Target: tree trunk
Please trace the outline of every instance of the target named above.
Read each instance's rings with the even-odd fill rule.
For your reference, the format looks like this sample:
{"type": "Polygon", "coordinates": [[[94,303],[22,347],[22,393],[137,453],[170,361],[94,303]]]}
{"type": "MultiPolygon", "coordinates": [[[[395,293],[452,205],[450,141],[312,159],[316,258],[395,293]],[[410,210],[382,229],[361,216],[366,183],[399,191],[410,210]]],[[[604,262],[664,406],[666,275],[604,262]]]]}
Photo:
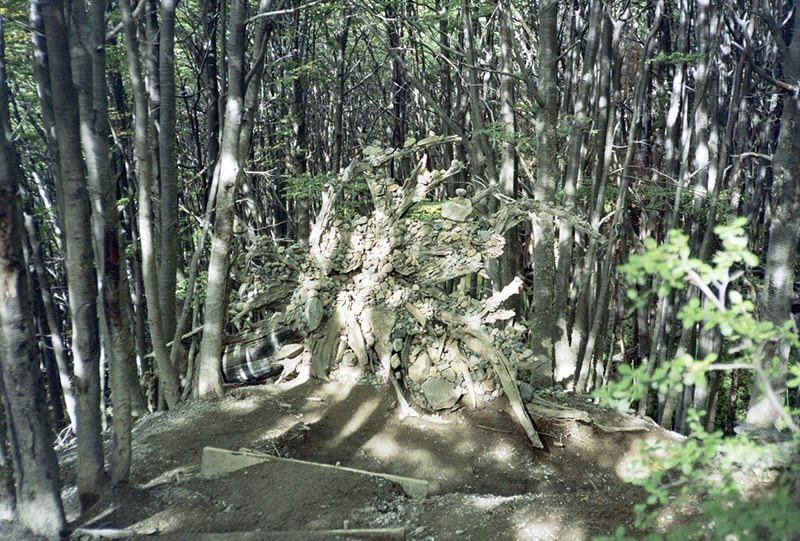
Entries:
{"type": "MultiPolygon", "coordinates": [[[[595,60],[604,26],[609,24],[602,16],[604,8],[599,0],[592,0],[581,76],[579,81],[567,154],[570,158],[567,162],[565,174],[563,205],[569,212],[574,212],[579,178],[584,161],[586,138],[586,123],[589,118],[590,100],[595,81],[595,60]]],[[[569,317],[569,302],[559,302],[555,304],[554,371],[554,381],[560,382],[572,377],[575,371],[575,352],[570,344],[569,317]]],[[[559,220],[559,256],[555,282],[555,297],[566,301],[569,296],[569,278],[571,274],[571,266],[574,232],[569,220],[559,220]]],[[[612,54],[609,49],[606,54],[612,54]]]]}
{"type": "Polygon", "coordinates": [[[58,368],[60,384],[67,416],[73,428],[77,426],[76,415],[76,402],[74,392],[70,378],[70,372],[59,321],[59,317],[54,304],[42,255],[42,251],[34,220],[31,215],[25,214],[25,222],[31,253],[31,258],[39,286],[39,291],[42,298],[43,310],[46,320],[50,344],[52,348],[55,361],[58,368]]]}
{"type": "Polygon", "coordinates": [[[206,398],[222,395],[221,365],[222,338],[227,312],[228,276],[236,197],[241,166],[239,159],[239,144],[243,105],[243,81],[244,33],[246,4],[244,0],[232,0],[227,51],[228,55],[228,91],[218,172],[219,176],[217,196],[215,224],[210,257],[202,343],[199,355],[198,366],[193,393],[195,397],[206,398]]]}
{"type": "MultiPolygon", "coordinates": [[[[558,27],[557,23],[558,0],[548,0],[539,6],[539,44],[538,69],[539,91],[544,103],[537,113],[536,123],[537,139],[537,180],[534,190],[535,200],[545,204],[554,204],[558,175],[556,131],[558,108],[558,27]]],[[[542,364],[546,373],[552,377],[553,347],[554,276],[555,270],[553,216],[544,213],[532,222],[534,278],[532,304],[535,308],[531,320],[532,337],[530,342],[534,350],[535,359],[542,364]]]]}
{"type": "MultiPolygon", "coordinates": [[[[53,162],[58,162],[58,149],[55,126],[50,78],[43,22],[39,2],[30,2],[30,8],[31,42],[33,51],[33,71],[40,107],[43,126],[46,134],[47,152],[49,159],[53,162]]],[[[60,217],[52,210],[52,206],[45,192],[41,181],[37,180],[41,195],[49,211],[49,215],[54,231],[58,248],[63,251],[63,221],[59,224],[60,217]]],[[[60,182],[56,179],[56,207],[61,208],[63,204],[60,188],[60,182]]],[[[51,168],[54,176],[58,176],[58,168],[51,168]]]]}
{"type": "MultiPolygon", "coordinates": [[[[36,343],[27,273],[23,253],[24,228],[19,193],[22,172],[11,143],[11,127],[9,117],[5,65],[3,22],[0,17],[0,300],[0,377],[4,415],[5,430],[0,431],[3,438],[0,462],[0,476],[7,472],[8,462],[4,452],[7,436],[16,482],[15,511],[20,523],[33,533],[57,540],[66,525],[60,494],[59,468],[53,445],[52,429],[48,426],[46,404],[36,350],[36,343]]],[[[0,504],[6,511],[12,502],[4,495],[0,504]]],[[[0,493],[9,488],[7,482],[3,482],[0,493]]]]}
{"type": "Polygon", "coordinates": [[[473,179],[494,185],[497,181],[496,168],[492,149],[485,131],[485,119],[482,101],[479,92],[480,84],[478,78],[477,56],[472,18],[472,8],[470,0],[462,0],[461,5],[462,29],[464,36],[465,57],[467,64],[467,81],[469,104],[474,142],[467,147],[470,155],[470,173],[473,179]]]}
{"type": "MultiPolygon", "coordinates": [[[[591,192],[589,203],[591,210],[591,227],[596,230],[600,228],[605,212],[605,202],[609,179],[609,165],[613,159],[615,135],[615,130],[611,125],[621,102],[620,75],[621,62],[619,61],[620,37],[623,26],[622,20],[616,19],[610,22],[603,35],[603,42],[605,53],[600,56],[600,71],[597,113],[597,139],[595,145],[591,192]],[[599,104],[604,100],[605,105],[599,104]]],[[[595,299],[596,288],[591,287],[592,279],[598,266],[598,244],[596,238],[590,238],[588,247],[584,255],[582,264],[576,265],[574,293],[576,302],[572,319],[572,329],[570,341],[570,347],[575,356],[575,370],[577,371],[585,355],[591,326],[592,308],[597,306],[595,299]]],[[[572,383],[573,388],[579,375],[576,373],[572,383]]]]}
{"type": "MultiPolygon", "coordinates": [[[[633,115],[629,132],[614,216],[611,228],[612,232],[619,232],[627,215],[626,196],[631,179],[631,170],[644,102],[644,96],[648,81],[646,66],[647,59],[651,53],[652,43],[659,26],[663,11],[663,0],[659,0],[655,8],[655,21],[645,39],[644,52],[638,65],[641,76],[637,81],[632,109],[633,115]]],[[[598,341],[602,344],[602,338],[599,333],[606,319],[615,249],[614,243],[608,243],[601,267],[600,280],[591,328],[588,333],[585,352],[580,360],[579,371],[576,384],[576,390],[581,393],[591,380],[590,368],[598,341]]],[[[597,203],[602,210],[603,200],[598,197],[597,203]]],[[[609,174],[607,168],[604,174],[609,174]]]]}
{"type": "Polygon", "coordinates": [[[102,334],[111,372],[114,438],[110,474],[114,484],[128,481],[131,459],[131,399],[134,385],[138,387],[138,380],[126,376],[135,372],[129,367],[135,363],[133,355],[132,323],[129,318],[130,295],[127,285],[126,268],[116,205],[116,187],[111,174],[105,52],[105,26],[106,0],[91,0],[91,23],[86,19],[83,1],[75,0],[73,7],[73,20],[77,21],[77,36],[80,41],[79,46],[72,49],[81,52],[92,51],[90,56],[73,57],[73,65],[82,67],[74,72],[80,88],[88,90],[80,93],[82,140],[88,166],[88,179],[93,210],[92,220],[95,232],[95,248],[100,277],[100,296],[104,313],[101,319],[105,327],[102,334]]]}
{"type": "Polygon", "coordinates": [[[87,509],[98,500],[106,482],[101,432],[99,362],[99,333],[96,301],[97,295],[96,276],[92,252],[89,201],[80,137],[78,97],[73,83],[66,26],[62,0],[40,4],[46,34],[59,153],[59,164],[63,198],[62,212],[66,241],[66,263],[69,304],[72,322],[72,348],[78,424],[77,428],[78,452],[77,480],[79,497],[83,510],[87,509]]]}
{"type": "MultiPolygon", "coordinates": [[[[8,440],[6,426],[7,421],[3,404],[3,400],[0,400],[0,521],[13,521],[16,510],[16,499],[14,475],[13,467],[10,454],[7,445],[8,440]]],[[[0,393],[2,393],[3,386],[0,372],[0,393]]]]}
{"type": "MultiPolygon", "coordinates": [[[[390,145],[395,148],[402,148],[406,135],[407,106],[408,92],[403,66],[405,54],[404,49],[401,45],[402,29],[398,19],[399,15],[398,11],[404,7],[405,3],[386,2],[386,15],[387,35],[389,47],[397,54],[392,55],[391,70],[392,74],[391,95],[391,104],[389,108],[391,118],[390,131],[390,145]]],[[[400,170],[396,178],[404,178],[407,174],[400,170]]]]}
{"type": "Polygon", "coordinates": [[[347,16],[345,2],[343,2],[339,12],[336,56],[336,85],[335,106],[333,121],[333,153],[330,170],[334,175],[338,173],[342,165],[343,153],[344,132],[343,125],[345,94],[346,72],[346,53],[349,29],[349,17],[347,16]]]}
{"type": "MultiPolygon", "coordinates": [[[[303,178],[307,169],[307,129],[306,106],[306,79],[304,73],[303,64],[306,60],[307,39],[304,35],[305,31],[305,25],[301,25],[301,12],[295,11],[293,24],[294,30],[293,60],[295,67],[298,71],[295,75],[292,86],[293,96],[291,111],[292,115],[292,127],[294,135],[294,147],[292,151],[292,173],[297,182],[305,182],[303,178]]],[[[310,229],[309,200],[307,196],[300,195],[295,197],[295,218],[297,226],[297,241],[308,242],[310,229]]],[[[393,119],[396,127],[397,119],[393,119]]],[[[396,66],[395,73],[399,70],[396,66]]]]}
{"type": "MultiPolygon", "coordinates": [[[[500,5],[500,22],[499,27],[500,49],[500,116],[503,132],[501,161],[498,180],[501,194],[513,199],[517,196],[515,173],[516,167],[516,126],[514,109],[515,105],[515,94],[513,72],[513,47],[514,33],[510,0],[504,0],[500,5]]],[[[520,254],[519,231],[515,226],[505,233],[506,244],[500,263],[500,280],[499,289],[505,288],[519,274],[520,254]]],[[[522,319],[522,300],[520,294],[514,294],[506,302],[506,308],[514,311],[518,321],[522,319]]]]}
{"type": "MultiPolygon", "coordinates": [[[[159,157],[160,181],[159,224],[157,235],[160,246],[160,265],[158,269],[158,290],[163,336],[170,337],[174,335],[176,323],[176,280],[179,250],[177,156],[175,73],[175,16],[176,0],[161,0],[161,19],[159,47],[159,80],[161,101],[159,111],[159,157]]],[[[173,343],[173,349],[181,346],[177,343],[173,343]]]]}
{"type": "MultiPolygon", "coordinates": [[[[774,207],[770,229],[760,310],[763,319],[781,327],[790,320],[796,264],[800,217],[800,108],[800,99],[795,92],[783,94],[784,101],[777,147],[772,162],[774,180],[772,188],[774,207]]],[[[785,403],[787,375],[790,350],[789,342],[776,340],[769,343],[759,361],[769,376],[771,389],[778,401],[771,400],[768,392],[758,379],[751,393],[746,422],[765,428],[773,428],[780,418],[779,408],[785,403]],[[773,357],[779,360],[777,367],[773,367],[773,357]]],[[[794,16],[793,21],[793,37],[783,59],[784,80],[795,82],[800,78],[800,17],[794,16]]]]}
{"type": "Polygon", "coordinates": [[[219,152],[219,135],[220,129],[219,106],[219,90],[217,56],[217,34],[218,0],[202,0],[203,39],[201,50],[203,61],[201,68],[201,78],[204,91],[204,99],[206,107],[206,134],[207,140],[205,162],[207,171],[208,185],[210,186],[214,168],[219,152]]]}
{"type": "Polygon", "coordinates": [[[135,29],[128,0],[122,0],[120,3],[134,103],[134,151],[139,182],[139,227],[141,239],[142,271],[147,303],[147,313],[152,343],[162,391],[169,408],[175,407],[180,399],[180,385],[177,373],[170,362],[162,327],[159,306],[158,289],[153,242],[153,229],[151,196],[152,176],[152,162],[148,140],[149,124],[149,117],[145,84],[143,79],[135,29]]]}

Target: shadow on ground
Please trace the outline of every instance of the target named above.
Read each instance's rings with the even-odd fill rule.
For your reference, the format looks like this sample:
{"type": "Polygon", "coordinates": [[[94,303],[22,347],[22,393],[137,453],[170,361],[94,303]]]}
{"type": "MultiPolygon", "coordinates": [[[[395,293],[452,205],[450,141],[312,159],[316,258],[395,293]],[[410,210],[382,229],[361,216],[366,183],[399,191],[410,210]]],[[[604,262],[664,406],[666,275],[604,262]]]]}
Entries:
{"type": "MultiPolygon", "coordinates": [[[[641,490],[623,481],[619,473],[634,461],[641,440],[661,433],[607,432],[569,420],[539,427],[547,448],[533,449],[523,430],[516,425],[501,399],[474,409],[399,419],[392,392],[387,389],[334,382],[307,382],[281,387],[270,384],[232,389],[220,402],[191,402],[171,411],[146,416],[135,426],[132,483],[114,491],[84,517],[78,517],[74,486],[74,448],[61,450],[62,478],[67,509],[73,527],[97,529],[123,529],[141,534],[170,534],[342,529],[346,528],[403,528],[408,540],[586,540],[611,533],[621,524],[632,527],[634,505],[644,498],[641,490]],[[333,470],[317,471],[276,464],[259,464],[228,474],[205,479],[199,472],[202,449],[207,446],[233,450],[245,449],[297,459],[428,480],[428,498],[414,501],[388,480],[333,470]]],[[[586,402],[580,399],[564,395],[563,400],[586,402]]]]}

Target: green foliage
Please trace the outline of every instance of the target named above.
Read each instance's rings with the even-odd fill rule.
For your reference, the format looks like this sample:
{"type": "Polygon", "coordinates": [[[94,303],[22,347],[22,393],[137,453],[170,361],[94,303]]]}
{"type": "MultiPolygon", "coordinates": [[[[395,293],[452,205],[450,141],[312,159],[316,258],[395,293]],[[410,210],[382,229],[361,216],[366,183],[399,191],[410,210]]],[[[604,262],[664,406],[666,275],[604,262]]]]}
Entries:
{"type": "Polygon", "coordinates": [[[697,53],[689,53],[689,54],[677,52],[666,54],[647,60],[647,63],[652,64],[656,64],[661,63],[671,65],[675,65],[684,63],[691,64],[696,64],[708,55],[697,53]]]}
{"type": "Polygon", "coordinates": [[[513,144],[520,148],[520,152],[532,152],[536,146],[535,138],[517,131],[510,134],[505,132],[501,121],[496,121],[488,124],[485,128],[476,132],[486,135],[492,143],[498,144],[508,142],[513,144]]]}
{"type": "Polygon", "coordinates": [[[411,207],[406,215],[408,219],[419,221],[432,221],[441,218],[441,208],[444,202],[421,201],[416,203],[411,207]]]}
{"type": "MultiPolygon", "coordinates": [[[[749,394],[754,380],[752,371],[740,371],[737,376],[738,378],[738,390],[733,405],[732,418],[736,420],[744,420],[749,403],[749,394]]],[[[718,382],[718,395],[722,397],[731,397],[734,375],[732,372],[724,372],[720,374],[718,382]]],[[[717,406],[717,410],[715,418],[715,428],[723,428],[731,405],[730,400],[719,400],[717,406]]]]}
{"type": "MultiPolygon", "coordinates": [[[[195,283],[195,292],[199,302],[202,306],[205,302],[208,279],[208,271],[206,270],[198,272],[197,279],[195,283]]],[[[180,301],[184,301],[186,296],[188,278],[178,282],[176,293],[177,297],[180,301]]]]}
{"type": "Polygon", "coordinates": [[[283,196],[288,197],[309,198],[318,196],[322,191],[324,187],[331,179],[328,175],[311,175],[306,173],[298,177],[292,177],[288,178],[283,190],[283,196]]]}
{"type": "MultiPolygon", "coordinates": [[[[642,467],[650,474],[634,481],[650,493],[645,503],[637,506],[637,528],[659,531],[644,538],[651,540],[724,540],[787,539],[789,534],[800,530],[800,514],[796,512],[798,503],[789,488],[800,476],[800,465],[788,467],[774,489],[759,495],[746,497],[742,494],[733,472],[770,472],[770,464],[783,453],[797,451],[798,434],[784,447],[758,445],[744,437],[727,438],[720,429],[708,433],[700,420],[705,413],[689,409],[691,436],[683,445],[644,450],[642,467]],[[674,508],[685,503],[692,504],[698,513],[683,524],[658,527],[659,513],[666,507],[674,508]]],[[[686,328],[698,322],[708,328],[718,326],[730,349],[735,349],[737,365],[757,366],[763,345],[772,340],[787,340],[796,347],[798,338],[786,329],[755,319],[753,303],[729,287],[737,276],[731,274],[734,264],[757,265],[757,258],[748,251],[743,218],[725,226],[717,226],[715,232],[723,248],[707,263],[691,257],[687,237],[679,231],[672,231],[664,244],[648,241],[646,254],[631,256],[629,263],[620,267],[629,281],[643,287],[652,282],[652,287],[640,296],[634,290],[628,294],[638,305],[647,301],[653,295],[664,296],[674,289],[684,289],[690,284],[698,289],[705,303],[694,297],[676,314],[686,328]],[[661,280],[648,280],[653,275],[661,280]]],[[[665,394],[671,387],[680,392],[686,385],[705,386],[708,370],[724,368],[714,354],[698,360],[685,353],[674,358],[648,376],[645,367],[619,366],[621,380],[595,392],[603,404],[622,409],[641,397],[646,386],[665,394]]],[[[790,387],[800,386],[800,365],[794,364],[790,369],[790,387]]],[[[633,540],[621,526],[613,536],[599,539],[633,540]]]]}
{"type": "MultiPolygon", "coordinates": [[[[581,206],[585,208],[592,208],[595,202],[591,200],[592,190],[592,177],[581,176],[578,182],[578,186],[576,190],[576,202],[581,206]]],[[[606,212],[612,212],[615,210],[619,192],[617,187],[610,183],[606,187],[603,205],[606,212]]],[[[557,195],[557,200],[563,199],[563,189],[557,195]]]]}

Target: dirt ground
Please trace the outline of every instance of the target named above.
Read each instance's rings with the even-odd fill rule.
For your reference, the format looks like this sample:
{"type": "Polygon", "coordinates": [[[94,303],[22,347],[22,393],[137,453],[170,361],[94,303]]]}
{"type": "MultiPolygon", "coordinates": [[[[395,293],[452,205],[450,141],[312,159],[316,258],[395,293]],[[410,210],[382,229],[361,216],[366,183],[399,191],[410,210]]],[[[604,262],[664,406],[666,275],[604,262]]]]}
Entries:
{"type": "Polygon", "coordinates": [[[567,419],[545,422],[534,417],[546,449],[534,449],[502,398],[474,409],[462,407],[450,412],[400,419],[393,394],[388,389],[339,382],[306,382],[279,386],[268,384],[229,389],[226,397],[216,402],[189,402],[174,410],[148,415],[135,424],[131,485],[114,491],[81,518],[74,489],[75,446],[60,449],[65,506],[72,529],[95,530],[93,537],[79,530],[71,536],[76,540],[119,536],[127,532],[167,539],[201,538],[201,533],[272,532],[396,528],[412,541],[475,540],[585,540],[612,533],[620,524],[632,529],[634,505],[644,500],[644,491],[625,481],[634,473],[642,440],[672,439],[676,437],[651,425],[647,430],[608,430],[615,426],[645,421],[599,408],[587,400],[562,393],[537,393],[551,403],[588,410],[596,424],[567,419]],[[212,477],[200,475],[201,454],[206,445],[229,450],[245,449],[284,457],[428,480],[428,497],[412,500],[395,483],[379,478],[329,469],[313,469],[267,463],[212,477]]]}

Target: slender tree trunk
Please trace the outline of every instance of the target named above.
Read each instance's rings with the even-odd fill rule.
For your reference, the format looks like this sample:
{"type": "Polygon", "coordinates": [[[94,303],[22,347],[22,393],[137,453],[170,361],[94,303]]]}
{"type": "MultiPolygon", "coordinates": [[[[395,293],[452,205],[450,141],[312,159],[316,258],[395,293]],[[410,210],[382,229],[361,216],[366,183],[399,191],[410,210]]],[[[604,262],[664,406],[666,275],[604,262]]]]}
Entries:
{"type": "MultiPolygon", "coordinates": [[[[16,496],[14,474],[11,458],[7,444],[8,440],[6,426],[7,421],[3,404],[4,400],[0,400],[0,521],[13,521],[16,510],[16,496]]],[[[3,388],[1,370],[0,371],[0,394],[3,388]]]]}
{"type": "MultiPolygon", "coordinates": [[[[259,99],[267,56],[269,51],[268,42],[271,36],[274,25],[268,18],[258,22],[254,34],[254,41],[253,64],[245,77],[244,102],[242,117],[241,133],[239,139],[239,158],[242,164],[248,159],[253,143],[253,135],[256,123],[258,108],[260,104],[259,99]]],[[[273,0],[260,0],[259,13],[267,13],[273,9],[273,0]]]]}
{"type": "MultiPolygon", "coordinates": [[[[300,179],[305,175],[307,168],[307,148],[306,83],[302,65],[306,60],[307,38],[304,34],[306,30],[306,25],[301,23],[301,13],[297,10],[294,15],[294,35],[293,58],[295,67],[298,71],[294,78],[292,87],[293,97],[291,110],[292,114],[292,126],[294,134],[294,146],[291,157],[293,174],[295,178],[300,179]]],[[[295,218],[297,226],[297,241],[308,242],[310,231],[309,199],[305,196],[296,196],[295,201],[295,218]]],[[[399,68],[395,67],[393,71],[397,72],[399,68]]],[[[392,120],[396,125],[397,119],[392,120]]]]}
{"type": "MultiPolygon", "coordinates": [[[[637,82],[633,104],[633,116],[629,132],[614,216],[611,228],[612,232],[620,231],[627,213],[626,196],[631,179],[631,169],[639,130],[641,126],[640,120],[644,103],[644,96],[648,81],[646,63],[651,51],[652,43],[659,26],[663,11],[663,0],[659,0],[655,8],[655,21],[645,40],[644,51],[639,63],[639,71],[642,75],[637,82]]],[[[579,369],[576,386],[577,392],[582,392],[591,380],[591,364],[595,354],[595,347],[602,339],[599,335],[600,330],[604,324],[607,312],[615,248],[614,243],[608,243],[602,264],[595,311],[585,350],[579,369]]],[[[602,200],[598,200],[598,204],[602,204],[602,200]]]]}
{"type": "Polygon", "coordinates": [[[347,46],[350,20],[347,15],[345,2],[343,2],[339,13],[336,55],[336,85],[335,108],[333,123],[333,155],[331,161],[331,173],[337,174],[342,166],[342,161],[344,134],[343,123],[345,96],[346,73],[345,72],[346,62],[345,58],[347,46]]]}
{"type": "Polygon", "coordinates": [[[228,91],[219,166],[219,183],[217,191],[216,217],[210,258],[203,333],[194,388],[194,397],[205,398],[222,395],[221,360],[223,329],[226,321],[229,265],[237,189],[241,167],[239,149],[240,134],[243,106],[243,76],[244,32],[246,5],[244,0],[232,0],[227,51],[228,55],[228,91]]]}
{"type": "MultiPolygon", "coordinates": [[[[33,73],[40,104],[42,122],[46,135],[47,151],[49,159],[54,163],[58,161],[58,150],[49,71],[44,28],[39,2],[30,2],[30,11],[31,38],[33,57],[33,73]]],[[[58,248],[63,250],[63,222],[59,224],[59,216],[54,212],[50,212],[50,218],[54,231],[58,248]]],[[[52,210],[52,206],[44,190],[41,182],[37,181],[42,198],[49,210],[52,210]]],[[[60,208],[63,203],[60,191],[60,182],[56,179],[56,206],[60,208]]],[[[51,174],[58,176],[58,168],[52,168],[51,174]]],[[[34,173],[37,177],[39,173],[34,173]]]]}
{"type": "MultiPolygon", "coordinates": [[[[609,22],[609,26],[603,34],[605,51],[600,57],[600,72],[597,113],[597,139],[594,150],[594,164],[592,170],[592,184],[590,200],[591,209],[590,222],[593,229],[599,229],[605,213],[605,201],[609,178],[609,168],[614,152],[615,130],[612,123],[621,101],[619,47],[623,22],[616,19],[609,22]],[[605,99],[605,106],[599,103],[605,99]],[[613,80],[615,87],[611,89],[613,80]]],[[[598,266],[598,244],[596,238],[591,238],[582,262],[575,272],[575,295],[576,299],[571,333],[570,346],[575,355],[575,371],[579,368],[585,355],[591,326],[592,306],[597,306],[595,299],[596,288],[590,287],[594,271],[598,266]]],[[[572,383],[573,388],[579,375],[576,373],[572,383]]]]}
{"type": "MultiPolygon", "coordinates": [[[[603,5],[599,0],[593,0],[591,4],[585,53],[575,103],[573,123],[570,134],[567,165],[565,173],[563,207],[573,213],[576,205],[576,194],[585,151],[587,121],[589,117],[590,100],[595,81],[595,60],[604,28],[603,5]]],[[[560,382],[572,377],[575,372],[575,352],[570,344],[569,317],[569,304],[565,302],[556,302],[555,310],[554,381],[560,382]]],[[[559,255],[556,273],[555,298],[560,299],[569,299],[569,278],[571,274],[571,265],[574,233],[571,223],[567,220],[559,220],[559,255]]]]}
{"type": "MultiPolygon", "coordinates": [[[[682,180],[678,178],[681,163],[680,158],[681,154],[680,141],[681,113],[684,100],[686,67],[684,61],[674,64],[674,70],[664,137],[665,157],[665,173],[667,177],[667,181],[680,184],[682,180]]],[[[676,52],[684,54],[688,51],[688,24],[689,12],[687,0],[676,0],[679,5],[675,11],[679,19],[679,24],[677,30],[677,37],[676,52]]]]}
{"type": "Polygon", "coordinates": [[[125,365],[134,365],[132,330],[132,323],[129,319],[130,296],[127,286],[124,250],[120,245],[121,239],[118,214],[116,206],[116,187],[111,174],[105,52],[105,26],[106,0],[91,0],[91,20],[86,19],[83,1],[75,0],[73,7],[73,19],[77,21],[76,33],[80,43],[72,49],[79,52],[80,56],[73,55],[73,64],[82,68],[75,71],[75,76],[84,91],[80,92],[82,139],[88,166],[88,179],[93,210],[92,221],[94,225],[96,253],[99,269],[103,314],[102,320],[105,349],[111,373],[114,439],[110,472],[112,481],[116,484],[128,481],[131,459],[131,397],[134,385],[138,387],[138,380],[126,377],[134,372],[125,365]],[[89,57],[84,56],[84,51],[92,51],[89,57]]]}
{"type": "MultiPolygon", "coordinates": [[[[547,0],[539,6],[539,52],[538,56],[539,92],[545,103],[538,111],[536,120],[537,144],[537,180],[534,189],[535,199],[545,204],[554,203],[558,176],[556,131],[558,108],[558,27],[557,23],[558,0],[547,0]]],[[[531,319],[532,338],[531,342],[536,360],[543,364],[548,375],[552,378],[553,351],[555,262],[554,251],[554,225],[552,216],[545,213],[532,222],[534,279],[532,301],[535,310],[531,319]]]]}
{"type": "Polygon", "coordinates": [[[40,4],[46,34],[59,153],[60,176],[64,203],[61,212],[65,226],[67,279],[72,328],[72,348],[78,419],[77,433],[78,453],[77,481],[79,497],[84,511],[99,499],[106,482],[101,433],[99,365],[99,333],[96,301],[97,295],[96,277],[92,252],[89,201],[80,137],[78,97],[73,83],[63,5],[60,0],[40,4]]]}
{"type": "Polygon", "coordinates": [[[205,161],[208,179],[208,185],[210,186],[214,168],[219,152],[219,137],[220,129],[219,106],[219,88],[217,58],[217,30],[219,13],[218,6],[218,0],[202,0],[203,39],[201,50],[202,59],[201,72],[201,79],[204,91],[204,98],[206,106],[206,134],[207,140],[205,161]]]}
{"type": "MultiPolygon", "coordinates": [[[[174,335],[176,323],[176,281],[179,249],[177,156],[175,66],[175,12],[177,0],[161,0],[161,19],[159,49],[159,77],[161,102],[159,112],[159,130],[160,190],[158,240],[160,244],[160,265],[158,269],[158,289],[163,335],[168,338],[174,335]]],[[[181,347],[179,343],[173,343],[173,348],[181,347]]]]}
{"type": "Polygon", "coordinates": [[[146,85],[146,90],[149,100],[149,143],[151,155],[151,163],[155,171],[149,175],[155,182],[161,176],[158,169],[160,165],[158,139],[160,109],[161,105],[161,97],[159,68],[160,48],[160,32],[158,16],[159,0],[144,0],[146,4],[144,20],[144,35],[142,57],[144,81],[146,85]]]}
{"type": "MultiPolygon", "coordinates": [[[[6,437],[9,445],[16,483],[14,502],[4,495],[0,504],[7,510],[12,504],[20,523],[34,534],[57,540],[66,525],[60,494],[59,468],[53,445],[52,429],[48,426],[43,384],[39,369],[27,272],[23,254],[24,227],[18,187],[23,176],[17,157],[12,146],[8,104],[8,90],[6,82],[3,21],[0,16],[0,300],[0,378],[5,427],[0,433],[3,437],[0,465],[0,475],[7,471],[8,461],[5,455],[6,437]]],[[[0,491],[10,488],[4,481],[0,491]]]]}
{"type": "MultiPolygon", "coordinates": [[[[448,31],[448,21],[443,18],[439,23],[439,39],[441,44],[439,54],[439,71],[441,79],[441,96],[442,110],[449,119],[457,115],[459,98],[454,86],[451,74],[453,67],[452,56],[450,52],[450,39],[448,31]]],[[[446,195],[450,197],[455,196],[455,190],[459,182],[459,176],[454,176],[448,179],[446,186],[446,195]]],[[[454,146],[448,145],[443,150],[443,164],[450,164],[454,158],[454,146]]],[[[439,129],[442,135],[447,136],[454,133],[445,119],[439,119],[439,129]]],[[[444,9],[441,0],[437,0],[436,5],[437,13],[444,9]]],[[[464,123],[458,119],[458,123],[464,123]]]]}
{"type": "Polygon", "coordinates": [[[143,279],[148,308],[147,313],[151,338],[162,390],[168,407],[173,408],[180,401],[180,385],[177,373],[170,361],[162,328],[159,305],[158,290],[153,239],[153,227],[151,198],[152,176],[152,162],[148,140],[149,120],[146,89],[142,73],[135,29],[131,16],[129,0],[121,0],[120,4],[134,103],[134,149],[139,187],[139,227],[141,239],[142,267],[143,279]]]}
{"type": "MultiPolygon", "coordinates": [[[[786,93],[782,94],[784,101],[777,147],[772,162],[774,180],[772,188],[774,208],[770,227],[760,311],[762,318],[780,327],[790,321],[797,257],[800,216],[800,99],[796,92],[786,93]]],[[[790,346],[786,340],[769,342],[760,361],[770,380],[769,384],[778,402],[771,400],[765,387],[758,381],[753,387],[745,422],[766,428],[776,426],[780,418],[779,408],[785,403],[790,346]],[[773,358],[779,359],[777,367],[773,367],[773,358]]],[[[785,80],[796,83],[800,78],[800,17],[794,16],[793,21],[793,37],[783,58],[783,71],[785,80]]]]}
{"type": "MultiPolygon", "coordinates": [[[[395,148],[402,148],[406,135],[407,106],[408,92],[404,69],[402,65],[405,60],[405,53],[401,45],[401,27],[398,17],[398,12],[406,3],[387,2],[386,7],[387,36],[390,48],[397,53],[393,57],[391,64],[392,75],[391,104],[390,108],[391,118],[390,144],[395,148]]],[[[398,177],[403,177],[405,172],[398,172],[398,177]]]]}
{"type": "MultiPolygon", "coordinates": [[[[513,199],[517,196],[515,171],[516,159],[516,148],[515,95],[513,72],[513,48],[514,32],[510,0],[503,0],[500,4],[499,23],[500,59],[500,116],[503,134],[501,162],[498,179],[501,193],[513,199]]],[[[505,235],[506,242],[500,265],[500,289],[509,284],[519,274],[520,260],[519,228],[513,227],[505,235]]],[[[513,310],[519,321],[522,317],[522,300],[520,294],[515,294],[506,301],[507,308],[513,310]]]]}
{"type": "Polygon", "coordinates": [[[25,222],[31,253],[31,258],[36,275],[42,300],[43,309],[48,328],[49,338],[58,370],[61,389],[68,418],[73,428],[77,426],[76,415],[76,401],[70,378],[70,372],[58,315],[47,280],[47,272],[44,265],[41,246],[33,217],[25,214],[25,222]]]}
{"type": "Polygon", "coordinates": [[[470,115],[472,126],[472,132],[475,142],[468,146],[470,157],[470,171],[472,178],[480,182],[487,182],[493,185],[497,183],[497,176],[492,149],[485,130],[485,116],[479,91],[480,87],[478,76],[477,57],[472,18],[472,6],[470,0],[461,0],[462,29],[464,36],[465,57],[467,64],[467,81],[470,115]]]}

